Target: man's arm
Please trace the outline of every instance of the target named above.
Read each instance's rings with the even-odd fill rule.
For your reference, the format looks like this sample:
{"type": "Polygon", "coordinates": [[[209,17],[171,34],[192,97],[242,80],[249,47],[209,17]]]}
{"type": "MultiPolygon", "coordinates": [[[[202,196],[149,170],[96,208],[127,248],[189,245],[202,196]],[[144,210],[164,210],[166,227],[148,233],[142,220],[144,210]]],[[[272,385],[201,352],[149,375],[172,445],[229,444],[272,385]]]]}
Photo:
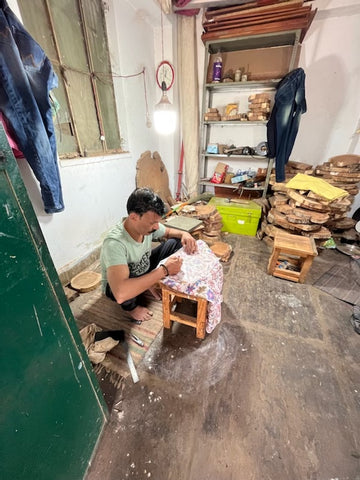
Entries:
{"type": "Polygon", "coordinates": [[[196,241],[192,235],[190,233],[186,232],[176,229],[166,227],[165,233],[165,237],[168,238],[176,238],[181,239],[182,246],[183,246],[186,253],[188,254],[192,254],[196,252],[197,250],[197,246],[196,241]]]}
{"type": "Polygon", "coordinates": [[[129,269],[127,265],[117,265],[108,267],[107,272],[107,280],[110,286],[112,292],[118,304],[120,304],[139,295],[151,287],[166,276],[167,272],[171,275],[175,275],[180,271],[182,263],[182,259],[178,257],[170,257],[165,263],[166,270],[164,267],[160,266],[150,272],[138,277],[129,278],[129,269]]]}

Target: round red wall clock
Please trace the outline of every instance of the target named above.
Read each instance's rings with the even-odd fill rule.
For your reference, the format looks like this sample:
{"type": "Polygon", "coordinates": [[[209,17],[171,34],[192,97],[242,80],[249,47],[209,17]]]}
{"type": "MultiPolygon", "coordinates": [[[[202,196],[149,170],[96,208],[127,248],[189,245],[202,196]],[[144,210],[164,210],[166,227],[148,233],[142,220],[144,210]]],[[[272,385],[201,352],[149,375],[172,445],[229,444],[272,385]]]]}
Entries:
{"type": "Polygon", "coordinates": [[[165,84],[165,91],[169,90],[172,86],[174,82],[175,75],[174,68],[170,62],[166,61],[162,61],[158,66],[156,72],[156,80],[158,85],[160,89],[163,89],[162,86],[163,81],[165,84]]]}

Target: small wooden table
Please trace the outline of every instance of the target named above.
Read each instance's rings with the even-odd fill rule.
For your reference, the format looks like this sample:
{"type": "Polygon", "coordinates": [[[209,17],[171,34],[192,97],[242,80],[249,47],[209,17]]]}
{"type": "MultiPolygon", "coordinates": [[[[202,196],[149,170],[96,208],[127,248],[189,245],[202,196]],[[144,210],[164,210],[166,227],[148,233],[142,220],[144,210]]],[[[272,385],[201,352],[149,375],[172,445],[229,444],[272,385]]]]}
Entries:
{"type": "Polygon", "coordinates": [[[204,339],[206,331],[207,309],[207,299],[196,296],[187,294],[171,289],[163,284],[161,284],[162,292],[163,322],[164,328],[171,328],[171,322],[174,321],[191,326],[196,329],[196,337],[200,339],[204,339]],[[196,303],[197,312],[195,317],[176,311],[177,304],[182,302],[184,299],[190,300],[196,303]]]}
{"type": "Polygon", "coordinates": [[[268,264],[268,274],[281,278],[295,282],[304,283],[307,274],[312,264],[314,257],[318,255],[314,239],[310,237],[289,234],[285,232],[275,234],[273,251],[268,264]]]}

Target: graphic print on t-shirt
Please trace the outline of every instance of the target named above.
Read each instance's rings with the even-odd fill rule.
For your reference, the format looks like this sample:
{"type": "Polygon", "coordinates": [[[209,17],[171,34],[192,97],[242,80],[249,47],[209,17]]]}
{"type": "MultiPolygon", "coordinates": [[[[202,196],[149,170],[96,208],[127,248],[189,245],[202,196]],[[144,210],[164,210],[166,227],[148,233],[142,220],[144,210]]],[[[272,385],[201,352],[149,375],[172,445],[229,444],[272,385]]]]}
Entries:
{"type": "Polygon", "coordinates": [[[150,256],[150,252],[146,252],[140,260],[139,262],[135,263],[129,263],[128,268],[129,266],[130,273],[130,277],[137,277],[142,275],[147,272],[150,266],[150,259],[149,261],[150,256]]]}

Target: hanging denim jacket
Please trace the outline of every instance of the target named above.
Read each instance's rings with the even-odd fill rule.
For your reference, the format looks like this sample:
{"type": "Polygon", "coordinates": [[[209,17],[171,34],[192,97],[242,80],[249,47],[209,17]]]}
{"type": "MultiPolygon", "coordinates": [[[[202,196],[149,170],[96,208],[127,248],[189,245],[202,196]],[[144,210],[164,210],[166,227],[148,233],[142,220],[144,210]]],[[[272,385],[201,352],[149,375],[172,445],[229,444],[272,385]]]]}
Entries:
{"type": "Polygon", "coordinates": [[[31,37],[11,10],[5,0],[0,0],[0,109],[9,122],[19,145],[35,176],[39,181],[45,212],[50,213],[61,212],[64,208],[61,184],[58,166],[56,141],[49,96],[50,90],[57,87],[57,77],[48,58],[37,42],[31,37]]]}
{"type": "Polygon", "coordinates": [[[305,95],[305,74],[303,68],[297,68],[289,73],[279,82],[275,96],[275,101],[274,106],[267,124],[267,137],[269,152],[267,157],[275,157],[276,161],[275,165],[276,177],[276,182],[283,182],[285,179],[285,166],[288,161],[298,132],[301,116],[307,109],[305,95]]]}

